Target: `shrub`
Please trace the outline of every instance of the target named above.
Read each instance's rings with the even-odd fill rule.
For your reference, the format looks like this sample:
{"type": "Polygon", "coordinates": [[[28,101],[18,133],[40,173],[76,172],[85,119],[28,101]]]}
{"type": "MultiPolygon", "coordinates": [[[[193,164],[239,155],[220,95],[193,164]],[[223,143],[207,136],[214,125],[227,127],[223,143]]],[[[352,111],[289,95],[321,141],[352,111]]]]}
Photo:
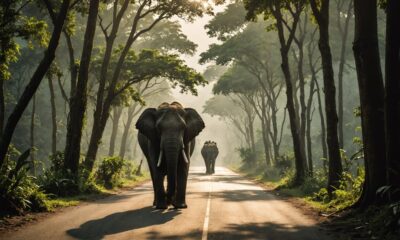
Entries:
{"type": "Polygon", "coordinates": [[[254,166],[254,165],[256,161],[256,153],[254,152],[249,148],[238,148],[237,150],[239,153],[241,160],[242,158],[243,166],[241,166],[245,169],[254,166]]]}
{"type": "Polygon", "coordinates": [[[65,196],[74,195],[79,193],[79,186],[77,178],[70,173],[71,172],[66,171],[63,165],[64,159],[64,155],[62,152],[58,152],[55,154],[50,156],[49,159],[51,164],[50,168],[43,172],[45,173],[39,178],[42,188],[45,192],[53,194],[59,196],[65,196]]]}
{"type": "Polygon", "coordinates": [[[12,146],[0,172],[0,203],[1,201],[0,210],[2,211],[14,213],[21,213],[27,210],[37,211],[42,210],[47,210],[45,202],[47,196],[40,190],[39,185],[36,184],[36,177],[29,175],[29,169],[30,161],[29,159],[30,149],[21,154],[12,146]],[[18,155],[20,156],[16,159],[13,158],[18,155]]]}
{"type": "Polygon", "coordinates": [[[51,164],[50,168],[45,171],[43,175],[39,179],[41,184],[41,188],[46,192],[58,196],[68,196],[77,195],[81,193],[91,193],[100,191],[92,174],[87,174],[85,170],[81,170],[77,176],[73,174],[69,171],[65,170],[64,163],[64,154],[61,152],[57,152],[57,153],[49,157],[51,164]]]}
{"type": "Polygon", "coordinates": [[[300,187],[301,190],[304,194],[309,195],[319,192],[322,189],[326,187],[327,181],[325,174],[324,175],[323,171],[316,171],[313,177],[307,177],[304,182],[300,187]]]}
{"type": "Polygon", "coordinates": [[[340,210],[352,205],[356,202],[360,195],[362,190],[363,180],[364,180],[365,172],[363,168],[359,167],[356,176],[354,176],[348,172],[344,172],[341,179],[339,188],[334,191],[332,199],[329,199],[327,190],[324,188],[320,189],[320,191],[314,194],[311,198],[312,200],[325,202],[327,208],[331,208],[336,210],[340,210]]]}
{"type": "Polygon", "coordinates": [[[281,175],[283,175],[293,167],[294,158],[294,154],[292,153],[290,154],[285,154],[281,156],[279,156],[276,160],[275,167],[279,170],[281,175]]]}
{"type": "Polygon", "coordinates": [[[121,184],[121,182],[123,175],[123,169],[125,164],[126,166],[124,159],[121,158],[117,156],[113,156],[115,157],[107,157],[103,159],[98,168],[96,172],[96,177],[97,181],[105,187],[108,188],[112,188],[121,184]]]}

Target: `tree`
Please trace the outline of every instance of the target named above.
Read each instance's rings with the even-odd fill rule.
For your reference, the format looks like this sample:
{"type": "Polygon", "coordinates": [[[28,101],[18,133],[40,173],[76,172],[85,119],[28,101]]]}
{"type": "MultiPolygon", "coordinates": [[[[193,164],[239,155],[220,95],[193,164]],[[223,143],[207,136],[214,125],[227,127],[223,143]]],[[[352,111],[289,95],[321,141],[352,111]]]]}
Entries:
{"type": "Polygon", "coordinates": [[[93,41],[96,29],[97,18],[99,9],[99,0],[90,1],[89,12],[87,20],[87,26],[85,32],[83,47],[77,81],[76,90],[70,100],[70,110],[68,119],[67,130],[66,144],[64,152],[64,164],[66,168],[70,170],[73,174],[77,174],[79,168],[80,148],[81,137],[82,135],[83,119],[86,107],[87,95],[87,85],[93,45],[93,41]]]}
{"type": "Polygon", "coordinates": [[[295,0],[286,2],[280,1],[265,1],[245,0],[245,6],[248,12],[247,17],[248,19],[255,20],[258,14],[263,13],[266,19],[272,18],[276,21],[275,26],[277,30],[280,46],[280,50],[282,63],[281,66],[286,85],[287,107],[289,118],[294,150],[296,171],[295,175],[294,184],[298,185],[303,183],[305,178],[306,163],[304,150],[302,152],[301,142],[294,104],[293,87],[288,55],[296,33],[301,13],[304,7],[305,1],[303,0],[295,0]],[[291,22],[288,22],[283,13],[284,10],[288,10],[291,18],[291,22]]]}
{"type": "Polygon", "coordinates": [[[47,24],[43,21],[39,20],[34,17],[29,17],[24,15],[23,12],[29,5],[31,5],[30,1],[12,0],[5,0],[0,2],[0,73],[0,137],[3,133],[5,117],[5,102],[4,85],[5,81],[9,80],[11,76],[9,69],[11,63],[18,61],[19,55],[20,44],[17,40],[21,40],[23,39],[27,41],[29,45],[33,45],[30,41],[35,40],[42,46],[46,46],[48,39],[48,35],[46,32],[47,24]]]}
{"type": "MultiPolygon", "coordinates": [[[[124,76],[110,95],[110,93],[104,101],[105,107],[110,108],[113,100],[127,89],[131,87],[133,84],[149,80],[155,78],[161,78],[168,79],[173,87],[179,86],[182,92],[190,92],[197,95],[196,86],[205,84],[206,82],[201,75],[191,68],[185,65],[183,61],[179,59],[177,55],[171,54],[162,54],[158,51],[154,50],[142,50],[139,55],[136,55],[134,51],[131,50],[127,55],[124,64],[121,68],[133,69],[130,71],[128,76],[124,76]]],[[[102,135],[106,122],[107,124],[108,114],[104,116],[101,129],[93,129],[93,131],[101,131],[93,134],[98,134],[102,135]]],[[[89,170],[93,169],[94,158],[89,158],[87,157],[85,161],[85,167],[89,170]]],[[[90,143],[89,145],[88,153],[90,150],[90,143]]],[[[135,95],[139,96],[136,92],[135,95]]],[[[98,143],[96,145],[98,148],[98,143]]]]}
{"type": "Polygon", "coordinates": [[[47,74],[48,83],[50,95],[51,110],[52,130],[52,135],[51,140],[52,138],[52,146],[51,148],[53,156],[57,151],[57,114],[55,96],[53,83],[54,77],[60,77],[55,75],[60,75],[61,73],[57,67],[53,64],[48,71],[47,74]]]}
{"type": "Polygon", "coordinates": [[[386,54],[385,77],[385,122],[386,144],[387,176],[387,184],[395,187],[400,188],[400,163],[399,159],[400,153],[400,128],[398,124],[400,121],[400,34],[397,27],[400,20],[400,1],[388,0],[386,8],[387,17],[386,24],[386,54]]]}
{"type": "MultiPolygon", "coordinates": [[[[164,20],[158,24],[150,31],[142,35],[141,39],[138,39],[135,45],[135,50],[139,51],[145,49],[154,49],[166,54],[167,53],[178,52],[182,54],[194,55],[197,45],[188,39],[187,36],[182,33],[181,26],[178,22],[174,21],[164,20]]],[[[120,117],[122,114],[123,109],[117,107],[122,105],[129,108],[127,112],[127,119],[124,125],[123,133],[121,138],[121,142],[119,156],[123,159],[125,155],[128,136],[132,122],[137,114],[139,114],[143,107],[143,103],[134,101],[129,95],[127,91],[116,98],[121,100],[114,101],[112,121],[113,124],[110,142],[109,155],[113,154],[114,152],[115,139],[117,138],[117,133],[120,117]]],[[[152,79],[145,82],[141,82],[132,86],[138,94],[144,101],[151,96],[165,90],[165,86],[155,90],[163,81],[163,79],[152,79]]],[[[131,71],[129,64],[125,64],[120,76],[120,80],[121,82],[125,81],[124,76],[128,76],[127,72],[131,71]]],[[[93,67],[93,72],[100,71],[101,65],[101,57],[97,59],[96,67],[93,67]]],[[[112,64],[115,64],[118,59],[118,54],[113,54],[112,64]]]]}
{"type": "MultiPolygon", "coordinates": [[[[205,52],[201,54],[200,63],[212,60],[221,65],[229,65],[233,61],[234,67],[230,69],[234,72],[225,76],[232,76],[231,80],[235,81],[240,78],[241,84],[254,87],[251,89],[246,89],[245,97],[254,108],[261,121],[263,134],[264,150],[266,152],[272,153],[268,146],[267,142],[272,142],[274,159],[279,158],[279,147],[280,143],[279,136],[279,128],[277,123],[279,110],[277,102],[283,86],[278,74],[275,74],[279,64],[272,56],[276,54],[274,46],[276,45],[276,38],[270,33],[264,31],[266,25],[263,23],[250,23],[241,27],[241,31],[235,34],[231,34],[229,38],[225,36],[222,44],[214,44],[205,52]],[[247,72],[246,76],[243,75],[247,72]]],[[[215,22],[221,23],[222,20],[215,18],[214,23],[210,23],[206,26],[213,30],[213,34],[217,34],[216,29],[221,28],[220,36],[224,35],[226,30],[225,28],[214,26],[215,22]]],[[[269,158],[268,153],[265,157],[269,158]]]]}
{"type": "Polygon", "coordinates": [[[384,117],[382,111],[384,108],[384,88],[381,70],[378,42],[377,13],[377,0],[354,0],[355,28],[355,33],[353,46],[353,50],[356,64],[358,84],[359,87],[363,144],[365,169],[365,180],[360,199],[356,205],[362,207],[366,207],[377,202],[377,197],[376,192],[378,188],[385,185],[386,181],[385,141],[384,117]]]}
{"type": "Polygon", "coordinates": [[[0,140],[0,166],[2,166],[10,144],[13,134],[18,123],[24,111],[35,93],[48,69],[55,57],[55,53],[58,46],[59,41],[60,37],[65,21],[69,9],[70,1],[68,0],[64,0],[61,5],[58,11],[58,14],[51,37],[43,58],[39,64],[20,98],[19,99],[17,104],[13,110],[8,118],[7,122],[0,140]]]}
{"type": "MultiPolygon", "coordinates": [[[[241,105],[232,99],[233,96],[215,95],[207,101],[203,108],[203,112],[212,116],[218,116],[222,120],[234,126],[235,132],[241,142],[241,147],[252,149],[251,141],[250,136],[248,117],[241,105]]],[[[252,115],[254,116],[254,112],[252,115]]]]}
{"type": "Polygon", "coordinates": [[[345,67],[346,61],[347,43],[349,31],[350,23],[351,18],[352,20],[353,4],[353,0],[336,0],[337,12],[337,25],[339,32],[341,36],[341,44],[339,61],[338,80],[338,130],[339,144],[341,149],[345,148],[344,147],[344,135],[343,133],[344,129],[343,122],[344,121],[343,117],[344,113],[343,98],[343,78],[345,67]],[[344,23],[341,22],[344,17],[344,23]]]}
{"type": "Polygon", "coordinates": [[[327,186],[328,193],[331,197],[332,192],[339,187],[342,173],[342,167],[339,143],[338,134],[338,119],[336,105],[336,89],[335,85],[331,50],[329,40],[329,8],[330,0],[321,0],[319,8],[316,0],[310,0],[311,9],[318,25],[319,33],[319,48],[321,55],[322,67],[324,84],[325,102],[325,106],[327,129],[328,162],[329,166],[328,181],[328,188],[327,186]]]}
{"type": "MultiPolygon", "coordinates": [[[[232,101],[239,106],[246,113],[247,119],[247,124],[245,125],[248,130],[247,132],[249,135],[250,144],[250,148],[253,154],[256,154],[255,141],[254,116],[258,115],[263,124],[265,124],[265,120],[258,111],[254,98],[256,98],[257,93],[257,89],[259,85],[255,77],[248,73],[244,68],[235,64],[223,74],[213,88],[213,94],[222,94],[227,96],[231,96],[232,101]]],[[[267,165],[270,165],[270,153],[269,155],[270,148],[269,144],[264,141],[269,141],[264,138],[266,137],[268,138],[267,126],[263,125],[262,132],[264,143],[264,149],[265,157],[267,165]]]]}
{"type": "MultiPolygon", "coordinates": [[[[112,27],[109,33],[108,27],[104,27],[102,20],[99,23],[106,40],[106,48],[101,69],[100,78],[93,120],[94,120],[88,149],[86,154],[85,165],[87,169],[91,170],[95,161],[100,141],[109,116],[109,112],[111,107],[111,102],[116,94],[116,89],[125,60],[133,43],[146,32],[148,32],[161,21],[176,16],[185,17],[190,20],[197,16],[201,16],[205,10],[203,4],[199,2],[162,0],[157,1],[145,0],[134,5],[135,11],[130,15],[132,18],[131,28],[128,32],[128,36],[120,52],[117,63],[110,73],[111,78],[108,82],[107,78],[110,67],[111,51],[114,45],[114,41],[119,28],[123,12],[121,9],[118,13],[116,8],[119,1],[115,1],[114,8],[114,16],[112,22],[108,25],[112,27]]],[[[123,4],[130,1],[125,0],[123,4]]]]}
{"type": "Polygon", "coordinates": [[[113,108],[112,113],[112,130],[110,138],[110,142],[108,155],[110,156],[114,156],[115,149],[115,145],[118,129],[119,125],[119,121],[122,115],[122,112],[123,108],[119,106],[117,106],[113,108]]]}

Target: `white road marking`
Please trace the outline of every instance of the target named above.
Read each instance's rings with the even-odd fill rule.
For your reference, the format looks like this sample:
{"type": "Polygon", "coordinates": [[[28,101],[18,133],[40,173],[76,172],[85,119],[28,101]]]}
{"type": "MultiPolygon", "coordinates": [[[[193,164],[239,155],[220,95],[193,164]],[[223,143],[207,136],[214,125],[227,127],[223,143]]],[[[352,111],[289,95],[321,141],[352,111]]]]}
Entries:
{"type": "Polygon", "coordinates": [[[212,185],[211,176],[209,176],[209,191],[207,203],[206,211],[203,228],[202,236],[202,240],[207,240],[208,236],[209,221],[210,211],[211,199],[212,185]]]}

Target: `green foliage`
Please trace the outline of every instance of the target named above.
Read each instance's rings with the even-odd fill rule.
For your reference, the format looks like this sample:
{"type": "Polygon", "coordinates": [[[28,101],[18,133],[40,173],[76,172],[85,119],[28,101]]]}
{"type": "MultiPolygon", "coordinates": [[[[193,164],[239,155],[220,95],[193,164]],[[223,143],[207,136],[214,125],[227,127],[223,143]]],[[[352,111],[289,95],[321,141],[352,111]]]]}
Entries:
{"type": "Polygon", "coordinates": [[[243,148],[238,148],[237,151],[239,152],[240,158],[241,158],[243,163],[243,167],[241,168],[245,169],[249,167],[253,167],[256,161],[256,153],[255,153],[251,150],[253,149],[247,148],[241,147],[243,148]]]}
{"type": "Polygon", "coordinates": [[[113,156],[115,157],[105,157],[100,164],[96,172],[96,180],[101,184],[107,188],[112,188],[117,186],[121,184],[121,182],[123,175],[123,168],[125,164],[125,163],[124,159],[123,159],[118,156],[113,156]]]}
{"type": "Polygon", "coordinates": [[[245,94],[250,94],[256,92],[260,87],[258,80],[252,75],[243,67],[237,64],[233,64],[219,79],[217,83],[213,86],[213,94],[219,94],[228,95],[232,93],[245,94]]]}
{"type": "Polygon", "coordinates": [[[344,172],[341,179],[339,188],[334,191],[332,199],[329,199],[328,194],[326,188],[322,188],[310,198],[315,201],[320,201],[324,203],[327,210],[332,210],[336,211],[341,210],[354,204],[358,199],[361,193],[364,179],[365,175],[365,170],[361,167],[359,167],[356,176],[354,176],[348,172],[344,172]]]}
{"type": "Polygon", "coordinates": [[[39,179],[39,181],[43,190],[48,193],[53,194],[57,196],[65,196],[79,193],[77,186],[76,178],[64,170],[64,164],[63,166],[64,158],[64,154],[61,152],[57,152],[56,154],[49,157],[51,163],[51,167],[45,171],[43,175],[39,179]]]}
{"type": "Polygon", "coordinates": [[[47,198],[46,194],[44,194],[36,183],[36,177],[29,175],[29,166],[31,163],[29,159],[30,150],[25,151],[15,159],[13,156],[18,155],[18,152],[15,148],[11,147],[7,158],[0,172],[0,202],[2,203],[0,206],[0,211],[18,213],[22,213],[27,210],[36,211],[47,210],[45,202],[47,198]]]}
{"type": "Polygon", "coordinates": [[[36,42],[40,46],[45,46],[49,39],[49,35],[47,31],[47,26],[46,22],[33,17],[24,16],[22,7],[23,5],[26,9],[31,3],[25,4],[21,0],[12,1],[6,0],[0,2],[0,43],[1,47],[0,54],[0,79],[8,80],[11,76],[9,69],[9,65],[13,62],[15,62],[19,59],[21,44],[21,40],[25,40],[29,47],[33,47],[33,42],[36,42]]]}
{"type": "MultiPolygon", "coordinates": [[[[180,59],[178,55],[174,54],[166,54],[159,51],[159,50],[146,49],[141,51],[138,55],[134,50],[130,50],[124,62],[117,87],[115,91],[114,105],[118,105],[127,102],[129,97],[135,101],[143,101],[137,89],[132,88],[132,85],[141,82],[148,81],[155,78],[163,78],[169,80],[173,88],[178,86],[181,88],[181,92],[190,92],[194,95],[197,95],[197,91],[196,86],[204,86],[207,82],[202,75],[186,65],[184,61],[180,59]]],[[[97,56],[92,63],[92,72],[98,73],[102,63],[102,54],[103,49],[97,49],[97,56]]],[[[114,50],[110,66],[115,67],[120,51],[122,51],[122,46],[114,50]]]]}
{"type": "Polygon", "coordinates": [[[192,55],[196,52],[197,44],[189,40],[186,35],[182,33],[181,25],[176,21],[164,21],[159,23],[150,31],[143,35],[136,45],[140,49],[156,49],[164,53],[172,52],[173,51],[177,51],[182,54],[192,55]]]}
{"type": "Polygon", "coordinates": [[[292,170],[294,159],[294,153],[289,153],[291,154],[285,154],[278,157],[275,161],[276,162],[275,165],[276,168],[279,169],[281,175],[285,174],[283,173],[290,170],[291,168],[292,170]]]}
{"type": "Polygon", "coordinates": [[[230,4],[226,7],[225,11],[217,13],[215,16],[205,27],[208,31],[207,34],[212,37],[216,37],[220,40],[224,41],[231,37],[239,31],[246,23],[245,18],[246,12],[243,5],[241,1],[237,1],[237,2],[230,4]]]}
{"type": "Polygon", "coordinates": [[[61,152],[57,152],[56,154],[49,157],[51,164],[50,168],[45,171],[42,176],[39,177],[39,182],[41,187],[45,192],[55,196],[68,196],[75,195],[83,193],[88,193],[99,192],[99,187],[96,185],[94,177],[90,174],[88,178],[86,178],[86,173],[81,171],[77,177],[70,172],[65,170],[64,163],[64,154],[61,152]]]}

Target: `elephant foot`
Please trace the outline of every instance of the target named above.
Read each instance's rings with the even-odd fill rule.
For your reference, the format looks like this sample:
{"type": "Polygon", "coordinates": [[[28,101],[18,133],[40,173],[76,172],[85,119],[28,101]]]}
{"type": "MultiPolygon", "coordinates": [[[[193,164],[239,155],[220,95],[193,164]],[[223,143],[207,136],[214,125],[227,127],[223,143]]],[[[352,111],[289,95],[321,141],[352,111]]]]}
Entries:
{"type": "Polygon", "coordinates": [[[173,204],[174,208],[179,209],[186,209],[187,208],[187,204],[185,203],[175,203],[173,204]]]}
{"type": "Polygon", "coordinates": [[[169,205],[173,204],[174,200],[173,202],[173,197],[167,197],[167,198],[166,202],[168,206],[169,205]]]}
{"type": "Polygon", "coordinates": [[[166,203],[159,203],[157,204],[156,205],[156,209],[167,209],[168,208],[168,204],[166,203]]]}

